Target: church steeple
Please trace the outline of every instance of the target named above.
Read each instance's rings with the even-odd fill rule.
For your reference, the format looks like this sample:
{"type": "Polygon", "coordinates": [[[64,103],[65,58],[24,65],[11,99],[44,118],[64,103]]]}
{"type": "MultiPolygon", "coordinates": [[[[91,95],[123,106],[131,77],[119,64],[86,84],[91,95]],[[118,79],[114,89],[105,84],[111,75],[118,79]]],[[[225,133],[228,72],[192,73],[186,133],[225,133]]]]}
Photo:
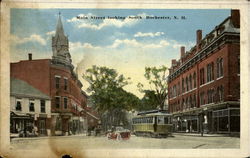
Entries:
{"type": "Polygon", "coordinates": [[[55,36],[52,36],[52,49],[53,53],[52,60],[53,63],[63,65],[68,67],[73,68],[73,65],[70,63],[72,62],[70,53],[69,52],[69,45],[68,38],[69,37],[65,36],[63,27],[61,19],[61,13],[59,12],[58,20],[57,23],[55,36]]]}
{"type": "Polygon", "coordinates": [[[64,33],[63,24],[62,26],[61,17],[61,13],[59,12],[58,22],[57,23],[56,32],[55,36],[63,36],[61,37],[65,36],[64,33]]]}

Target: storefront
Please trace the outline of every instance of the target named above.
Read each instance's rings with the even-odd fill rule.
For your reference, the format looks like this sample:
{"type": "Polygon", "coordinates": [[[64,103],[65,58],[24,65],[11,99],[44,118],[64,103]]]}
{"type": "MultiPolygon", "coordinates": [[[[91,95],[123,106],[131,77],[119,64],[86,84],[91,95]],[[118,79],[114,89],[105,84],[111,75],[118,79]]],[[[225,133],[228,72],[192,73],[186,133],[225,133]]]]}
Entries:
{"type": "Polygon", "coordinates": [[[213,132],[216,133],[227,133],[236,132],[240,132],[240,108],[225,108],[227,109],[222,109],[213,111],[213,116],[212,114],[213,122],[213,132]]]}
{"type": "Polygon", "coordinates": [[[19,114],[12,112],[10,114],[10,133],[13,134],[17,134],[17,136],[24,137],[32,136],[33,135],[34,121],[34,117],[28,114],[19,114]]]}

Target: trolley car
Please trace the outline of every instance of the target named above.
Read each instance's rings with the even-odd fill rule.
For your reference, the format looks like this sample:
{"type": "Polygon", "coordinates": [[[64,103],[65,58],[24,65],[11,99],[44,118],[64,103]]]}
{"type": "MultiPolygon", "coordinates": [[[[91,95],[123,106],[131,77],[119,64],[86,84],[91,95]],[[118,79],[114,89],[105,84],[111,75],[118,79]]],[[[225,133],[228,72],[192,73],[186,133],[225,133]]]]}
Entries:
{"type": "Polygon", "coordinates": [[[172,133],[172,119],[171,114],[166,113],[166,111],[160,110],[152,110],[154,111],[139,112],[137,116],[132,119],[133,127],[134,134],[137,136],[141,136],[158,137],[166,137],[172,133]]]}

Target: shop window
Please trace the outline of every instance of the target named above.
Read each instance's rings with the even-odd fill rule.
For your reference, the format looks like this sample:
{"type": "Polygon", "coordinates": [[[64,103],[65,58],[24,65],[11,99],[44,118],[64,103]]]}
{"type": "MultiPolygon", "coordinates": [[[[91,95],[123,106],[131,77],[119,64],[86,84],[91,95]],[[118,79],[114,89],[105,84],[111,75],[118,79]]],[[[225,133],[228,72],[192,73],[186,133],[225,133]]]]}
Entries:
{"type": "Polygon", "coordinates": [[[57,117],[56,122],[55,130],[61,130],[62,128],[62,122],[61,118],[57,117]]]}
{"type": "Polygon", "coordinates": [[[30,112],[34,112],[35,110],[34,104],[34,100],[30,100],[29,103],[29,110],[30,112]]]}
{"type": "Polygon", "coordinates": [[[67,109],[68,107],[68,100],[65,96],[64,101],[64,109],[67,109]]]}
{"type": "Polygon", "coordinates": [[[16,100],[16,110],[18,111],[22,111],[22,109],[21,100],[17,99],[19,100],[16,100]]]}
{"type": "Polygon", "coordinates": [[[55,78],[55,85],[58,90],[60,87],[60,78],[61,77],[57,76],[55,78]]]}
{"type": "Polygon", "coordinates": [[[45,100],[40,100],[40,103],[41,113],[45,113],[46,110],[45,105],[45,100]]]}
{"type": "Polygon", "coordinates": [[[55,97],[55,104],[56,108],[60,108],[60,97],[55,97]]]}
{"type": "Polygon", "coordinates": [[[223,75],[223,58],[218,58],[217,61],[217,78],[224,76],[223,75]]]}

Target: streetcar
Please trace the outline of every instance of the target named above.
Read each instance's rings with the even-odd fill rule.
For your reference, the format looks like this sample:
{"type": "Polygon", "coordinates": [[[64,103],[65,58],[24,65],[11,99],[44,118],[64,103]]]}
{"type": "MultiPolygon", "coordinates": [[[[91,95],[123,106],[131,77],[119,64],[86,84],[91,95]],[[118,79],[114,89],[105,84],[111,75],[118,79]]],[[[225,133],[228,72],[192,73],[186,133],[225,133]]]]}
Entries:
{"type": "Polygon", "coordinates": [[[159,137],[166,137],[170,135],[171,135],[173,126],[172,125],[172,115],[163,110],[153,110],[151,111],[139,112],[136,117],[133,117],[132,120],[133,131],[136,136],[159,137]]]}

